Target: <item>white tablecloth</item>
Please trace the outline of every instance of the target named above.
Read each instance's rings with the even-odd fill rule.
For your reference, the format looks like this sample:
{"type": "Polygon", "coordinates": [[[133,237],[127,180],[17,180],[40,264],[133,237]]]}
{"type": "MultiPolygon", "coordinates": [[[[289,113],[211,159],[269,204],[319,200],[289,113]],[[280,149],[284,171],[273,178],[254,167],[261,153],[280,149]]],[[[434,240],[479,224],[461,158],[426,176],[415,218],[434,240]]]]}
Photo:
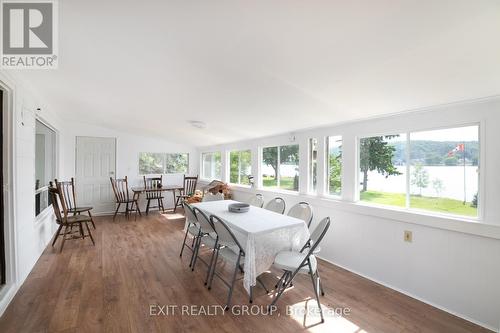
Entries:
{"type": "Polygon", "coordinates": [[[216,215],[228,224],[242,246],[245,250],[244,269],[244,287],[249,292],[251,286],[255,286],[257,277],[270,268],[277,253],[286,250],[300,250],[310,236],[306,223],[302,220],[273,212],[260,208],[251,206],[249,211],[245,213],[233,213],[228,211],[228,205],[238,201],[228,200],[205,202],[193,204],[193,206],[198,208],[208,215],[216,215]]]}

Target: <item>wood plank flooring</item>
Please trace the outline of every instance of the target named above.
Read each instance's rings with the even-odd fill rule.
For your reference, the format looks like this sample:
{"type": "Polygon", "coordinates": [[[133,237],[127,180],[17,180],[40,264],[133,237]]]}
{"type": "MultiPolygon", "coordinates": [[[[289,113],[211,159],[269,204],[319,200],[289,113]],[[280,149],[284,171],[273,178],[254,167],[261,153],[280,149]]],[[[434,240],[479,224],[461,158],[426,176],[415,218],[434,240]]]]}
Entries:
{"type": "MultiPolygon", "coordinates": [[[[225,303],[228,288],[217,278],[211,291],[204,287],[206,268],[201,262],[193,273],[188,267],[190,252],[186,251],[181,259],[179,253],[183,235],[184,218],[179,214],[163,214],[153,213],[146,217],[128,220],[121,216],[114,223],[110,217],[96,218],[97,229],[93,233],[97,245],[93,247],[89,239],[67,241],[63,252],[49,245],[0,320],[0,332],[230,332],[370,332],[450,332],[457,333],[489,331],[328,263],[319,262],[326,295],[320,299],[329,313],[324,324],[318,324],[320,318],[312,311],[315,307],[311,282],[307,276],[299,277],[278,303],[280,314],[268,315],[234,314],[230,313],[214,315],[217,306],[225,303]],[[181,313],[182,306],[203,305],[213,313],[195,316],[181,313]],[[151,316],[151,304],[154,311],[159,312],[155,305],[170,306],[171,314],[151,316]],[[336,316],[331,312],[349,308],[350,313],[344,316],[336,316]],[[287,314],[287,308],[295,311],[287,314]]],[[[260,287],[256,289],[252,311],[265,310],[272,298],[260,287]]],[[[242,305],[250,305],[240,280],[234,294],[233,303],[240,306],[234,310],[243,310],[242,305]]],[[[263,274],[263,280],[270,290],[277,281],[278,271],[263,274]]]]}

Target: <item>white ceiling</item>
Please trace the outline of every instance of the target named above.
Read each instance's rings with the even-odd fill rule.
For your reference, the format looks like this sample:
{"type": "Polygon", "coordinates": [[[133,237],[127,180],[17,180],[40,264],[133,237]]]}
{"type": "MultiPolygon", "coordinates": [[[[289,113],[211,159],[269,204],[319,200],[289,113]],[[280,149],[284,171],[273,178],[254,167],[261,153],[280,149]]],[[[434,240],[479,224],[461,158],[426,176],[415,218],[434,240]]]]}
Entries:
{"type": "Polygon", "coordinates": [[[397,1],[390,0],[338,1],[293,0],[273,1],[213,1],[61,0],[60,5],[59,70],[18,71],[19,76],[61,116],[116,129],[155,136],[201,146],[281,133],[444,103],[500,94],[500,0],[431,0],[397,1]],[[203,120],[209,125],[206,129],[197,129],[188,124],[188,120],[203,120]]]}

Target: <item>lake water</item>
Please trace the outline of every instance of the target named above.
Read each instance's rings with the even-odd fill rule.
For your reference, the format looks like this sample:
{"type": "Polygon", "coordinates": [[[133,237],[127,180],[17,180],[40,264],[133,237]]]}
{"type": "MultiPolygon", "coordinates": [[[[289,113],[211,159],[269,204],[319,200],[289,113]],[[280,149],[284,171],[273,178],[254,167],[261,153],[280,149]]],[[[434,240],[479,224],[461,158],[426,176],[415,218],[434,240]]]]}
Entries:
{"type": "MultiPolygon", "coordinates": [[[[429,175],[429,183],[427,188],[422,189],[422,195],[427,196],[438,196],[432,185],[433,180],[438,179],[442,180],[443,188],[439,195],[441,197],[445,197],[460,200],[464,199],[464,166],[423,166],[429,175]]],[[[368,190],[387,192],[405,193],[406,183],[406,167],[398,165],[397,169],[403,174],[398,176],[392,176],[386,178],[375,171],[369,172],[368,179],[368,190]]],[[[465,166],[465,185],[466,201],[471,202],[478,189],[478,168],[475,166],[465,166]]],[[[296,174],[296,167],[292,165],[281,165],[281,176],[292,177],[296,174]]],[[[275,173],[271,167],[265,166],[262,170],[264,174],[271,175],[275,173]]],[[[412,193],[416,194],[420,193],[419,189],[412,186],[412,193]]],[[[360,180],[362,180],[362,174],[360,174],[360,180]]]]}
{"type": "MultiPolygon", "coordinates": [[[[438,196],[460,200],[464,199],[464,166],[423,166],[428,173],[429,177],[429,183],[427,188],[422,189],[422,196],[437,196],[437,192],[432,185],[433,180],[438,179],[442,180],[443,188],[438,196]]],[[[376,191],[405,193],[406,183],[406,167],[398,165],[397,169],[403,175],[395,176],[390,176],[386,178],[375,171],[368,173],[368,189],[376,191]]],[[[478,180],[479,178],[477,166],[465,166],[465,187],[466,201],[471,202],[478,189],[478,180]]],[[[412,185],[412,193],[419,194],[420,190],[412,185]]],[[[362,180],[362,174],[360,174],[360,180],[362,180]]]]}

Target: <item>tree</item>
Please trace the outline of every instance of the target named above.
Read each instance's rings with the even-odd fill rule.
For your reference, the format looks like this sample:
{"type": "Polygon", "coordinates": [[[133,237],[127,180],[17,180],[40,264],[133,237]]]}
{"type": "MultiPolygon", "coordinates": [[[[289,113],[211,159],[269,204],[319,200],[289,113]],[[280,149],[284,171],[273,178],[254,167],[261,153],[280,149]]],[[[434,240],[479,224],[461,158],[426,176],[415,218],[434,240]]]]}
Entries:
{"type": "Polygon", "coordinates": [[[419,188],[419,194],[421,197],[422,193],[422,189],[428,187],[429,179],[429,175],[421,163],[417,163],[414,167],[412,174],[411,184],[419,188]]]}
{"type": "Polygon", "coordinates": [[[273,147],[268,147],[263,149],[263,162],[267,165],[272,167],[274,171],[274,179],[277,179],[278,171],[279,164],[292,164],[298,162],[299,158],[299,150],[298,145],[285,145],[287,146],[273,147]],[[278,164],[278,147],[280,150],[280,160],[278,164]]]}
{"type": "Polygon", "coordinates": [[[441,179],[437,178],[432,181],[433,190],[434,189],[436,193],[437,198],[438,197],[439,197],[441,193],[444,189],[443,181],[441,179]]]}
{"type": "Polygon", "coordinates": [[[330,154],[329,157],[329,192],[332,193],[338,193],[341,187],[341,154],[330,154]]]}
{"type": "Polygon", "coordinates": [[[390,139],[399,135],[391,135],[389,136],[383,136],[364,138],[360,140],[360,169],[363,174],[363,186],[362,190],[363,192],[367,191],[368,175],[369,171],[377,170],[378,173],[385,175],[386,178],[392,175],[399,175],[401,174],[394,165],[392,161],[395,151],[395,146],[389,145],[386,139],[390,139]]]}

